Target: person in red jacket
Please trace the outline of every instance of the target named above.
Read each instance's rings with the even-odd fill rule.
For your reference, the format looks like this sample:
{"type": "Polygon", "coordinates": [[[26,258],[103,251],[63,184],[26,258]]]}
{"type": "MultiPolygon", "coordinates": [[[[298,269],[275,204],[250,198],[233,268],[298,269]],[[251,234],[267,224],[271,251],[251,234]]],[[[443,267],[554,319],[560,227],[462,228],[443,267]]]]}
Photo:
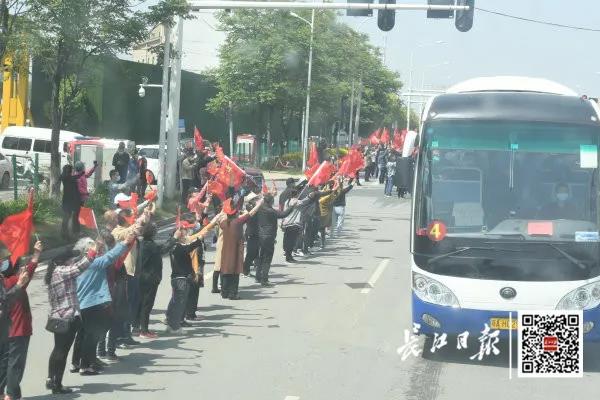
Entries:
{"type": "MultiPolygon", "coordinates": [[[[0,387],[1,393],[5,394],[4,400],[14,400],[22,398],[20,384],[24,373],[28,350],[30,336],[32,335],[32,315],[26,290],[28,285],[24,285],[20,296],[14,302],[10,310],[11,325],[9,331],[9,339],[0,347],[0,387]]],[[[14,266],[7,260],[2,260],[0,270],[5,277],[4,282],[5,289],[9,290],[18,283],[20,272],[18,266],[14,266]]],[[[27,272],[30,279],[37,268],[39,257],[43,248],[42,243],[38,241],[34,247],[34,253],[29,263],[20,270],[27,272]]]]}

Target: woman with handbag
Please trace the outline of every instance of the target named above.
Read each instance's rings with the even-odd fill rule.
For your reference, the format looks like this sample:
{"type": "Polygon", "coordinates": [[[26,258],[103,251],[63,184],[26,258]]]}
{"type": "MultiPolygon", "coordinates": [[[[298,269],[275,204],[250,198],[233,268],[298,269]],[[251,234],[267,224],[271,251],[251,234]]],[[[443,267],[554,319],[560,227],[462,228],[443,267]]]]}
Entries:
{"type": "Polygon", "coordinates": [[[62,382],[68,353],[73,343],[76,333],[81,326],[81,320],[78,300],[76,294],[76,278],[87,269],[96,255],[96,244],[92,239],[86,238],[78,241],[72,250],[69,250],[53,259],[48,266],[45,277],[45,282],[48,287],[50,310],[46,329],[54,334],[54,348],[49,358],[48,375],[45,386],[55,394],[65,394],[72,393],[71,389],[62,387],[62,382]]]}
{"type": "Polygon", "coordinates": [[[107,252],[93,261],[85,273],[77,278],[76,293],[80,310],[82,325],[76,335],[73,353],[73,366],[79,368],[80,375],[98,375],[99,369],[96,354],[97,345],[110,327],[111,307],[112,300],[107,280],[107,271],[118,259],[124,255],[136,238],[136,231],[131,231],[122,242],[116,243],[112,235],[104,230],[101,240],[102,245],[98,247],[99,253],[104,251],[106,247],[115,245],[111,249],[106,248],[107,252]]]}

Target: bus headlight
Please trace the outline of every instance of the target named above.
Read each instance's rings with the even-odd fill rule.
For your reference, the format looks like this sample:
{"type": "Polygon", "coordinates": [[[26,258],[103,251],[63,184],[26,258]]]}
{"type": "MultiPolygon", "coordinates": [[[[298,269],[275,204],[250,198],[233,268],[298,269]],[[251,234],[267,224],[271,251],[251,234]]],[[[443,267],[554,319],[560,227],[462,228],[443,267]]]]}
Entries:
{"type": "Polygon", "coordinates": [[[594,308],[600,305],[600,282],[596,282],[582,286],[570,292],[562,298],[556,307],[556,309],[572,310],[585,310],[594,308]]]}
{"type": "Polygon", "coordinates": [[[452,291],[444,285],[436,280],[417,273],[413,273],[413,289],[416,295],[423,301],[439,305],[458,308],[460,306],[458,300],[452,291]]]}

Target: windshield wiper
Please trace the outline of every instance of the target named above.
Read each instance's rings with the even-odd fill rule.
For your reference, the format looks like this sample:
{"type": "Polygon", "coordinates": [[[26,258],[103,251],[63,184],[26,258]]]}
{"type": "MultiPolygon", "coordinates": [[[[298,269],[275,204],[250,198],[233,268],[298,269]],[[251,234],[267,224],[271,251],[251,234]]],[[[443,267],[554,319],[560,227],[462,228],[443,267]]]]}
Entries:
{"type": "Polygon", "coordinates": [[[458,254],[462,253],[469,250],[484,250],[499,251],[518,252],[522,252],[522,250],[516,249],[499,248],[493,247],[461,247],[451,252],[439,255],[429,259],[428,262],[428,266],[439,260],[458,254]]]}
{"type": "MultiPolygon", "coordinates": [[[[557,246],[553,243],[549,242],[527,242],[527,244],[539,244],[546,245],[551,247],[562,255],[562,256],[570,261],[578,267],[583,270],[587,270],[587,266],[583,262],[557,246]]],[[[507,244],[521,244],[524,242],[501,242],[507,244]]]]}
{"type": "Polygon", "coordinates": [[[559,247],[552,243],[546,242],[540,242],[551,247],[557,251],[567,259],[577,266],[578,267],[583,270],[587,270],[587,266],[581,261],[568,253],[564,250],[559,248],[559,247]]]}

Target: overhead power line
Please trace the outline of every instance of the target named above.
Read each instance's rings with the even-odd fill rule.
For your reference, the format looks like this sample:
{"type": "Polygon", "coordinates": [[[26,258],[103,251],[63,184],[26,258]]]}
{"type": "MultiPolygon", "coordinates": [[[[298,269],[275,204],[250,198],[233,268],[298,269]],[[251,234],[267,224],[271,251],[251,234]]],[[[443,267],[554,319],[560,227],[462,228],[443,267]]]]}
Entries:
{"type": "Polygon", "coordinates": [[[540,24],[550,26],[583,31],[596,32],[600,32],[600,29],[570,25],[562,24],[546,21],[528,18],[518,16],[496,11],[475,7],[478,11],[491,14],[522,21],[540,24]]]}

